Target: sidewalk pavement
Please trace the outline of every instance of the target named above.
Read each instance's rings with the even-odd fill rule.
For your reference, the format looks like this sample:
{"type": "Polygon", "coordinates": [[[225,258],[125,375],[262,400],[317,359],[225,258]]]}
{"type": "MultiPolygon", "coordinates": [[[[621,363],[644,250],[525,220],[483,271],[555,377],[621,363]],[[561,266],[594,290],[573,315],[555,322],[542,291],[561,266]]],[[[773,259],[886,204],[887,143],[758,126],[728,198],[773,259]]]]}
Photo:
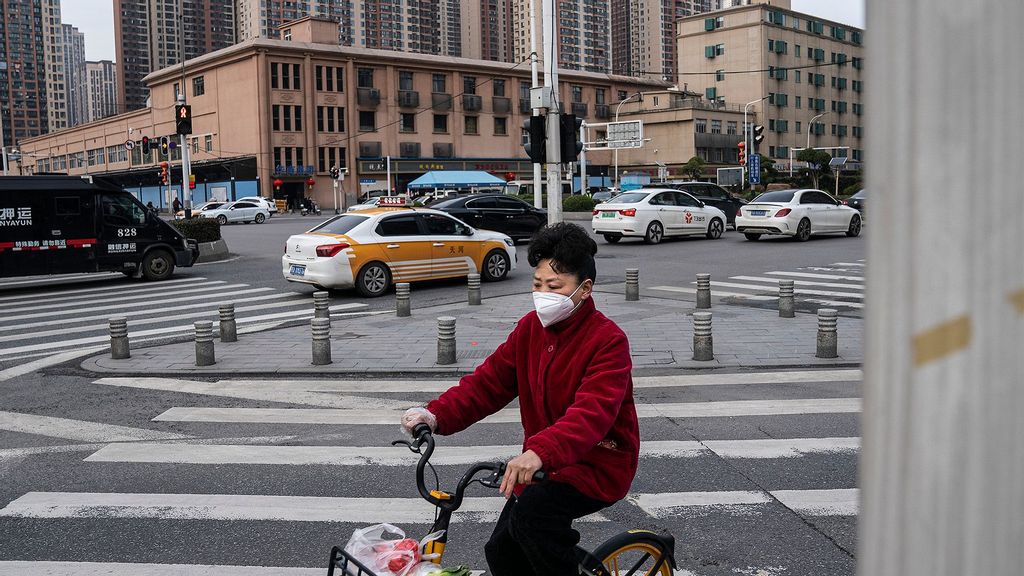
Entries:
{"type": "MultiPolygon", "coordinates": [[[[332,322],[332,364],[324,366],[311,365],[311,332],[309,324],[239,335],[239,343],[215,343],[216,365],[195,367],[194,343],[188,342],[133,349],[131,359],[113,361],[108,353],[86,359],[81,367],[92,372],[156,375],[197,374],[265,375],[270,374],[346,374],[358,376],[412,374],[449,376],[469,373],[505,340],[519,318],[532,309],[532,297],[529,293],[483,299],[483,305],[451,304],[417,309],[414,290],[412,317],[396,318],[393,311],[362,316],[335,317],[332,322]],[[457,317],[457,364],[444,366],[436,364],[437,316],[457,317]]],[[[644,296],[640,302],[625,302],[622,285],[602,287],[594,294],[597,308],[616,322],[630,338],[635,375],[665,374],[681,370],[720,368],[759,368],[859,366],[862,360],[863,319],[840,317],[838,328],[838,359],[816,359],[817,316],[798,313],[795,319],[780,318],[776,310],[713,303],[714,361],[693,361],[692,302],[644,296]]]]}

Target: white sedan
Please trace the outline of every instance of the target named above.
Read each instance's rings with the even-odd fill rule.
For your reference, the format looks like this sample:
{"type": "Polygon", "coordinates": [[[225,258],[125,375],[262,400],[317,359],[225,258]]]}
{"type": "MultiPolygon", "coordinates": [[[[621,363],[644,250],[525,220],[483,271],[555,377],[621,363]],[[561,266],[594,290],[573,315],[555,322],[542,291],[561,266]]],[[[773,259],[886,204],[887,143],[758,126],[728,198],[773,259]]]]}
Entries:
{"type": "Polygon", "coordinates": [[[230,222],[253,222],[260,224],[266,221],[270,216],[269,212],[267,208],[250,202],[239,201],[228,203],[220,207],[201,212],[199,216],[205,218],[212,218],[218,220],[222,226],[230,222]]]}
{"type": "Polygon", "coordinates": [[[236,201],[243,202],[250,202],[263,207],[267,208],[269,215],[272,216],[278,212],[277,204],[271,199],[258,196],[247,197],[240,198],[236,201]]]}
{"type": "Polygon", "coordinates": [[[763,193],[740,209],[736,218],[736,227],[749,241],[756,241],[763,235],[786,235],[795,237],[798,241],[806,241],[813,235],[835,233],[843,233],[851,237],[859,236],[862,227],[861,217],[858,211],[842,204],[823,191],[812,189],[790,189],[763,193]]]}
{"type": "Polygon", "coordinates": [[[623,193],[602,204],[597,205],[593,212],[592,224],[594,232],[602,235],[610,243],[616,243],[624,236],[642,237],[646,243],[655,244],[667,236],[704,235],[711,240],[721,238],[727,220],[725,213],[715,207],[706,205],[688,193],[676,190],[652,188],[623,193]]]}

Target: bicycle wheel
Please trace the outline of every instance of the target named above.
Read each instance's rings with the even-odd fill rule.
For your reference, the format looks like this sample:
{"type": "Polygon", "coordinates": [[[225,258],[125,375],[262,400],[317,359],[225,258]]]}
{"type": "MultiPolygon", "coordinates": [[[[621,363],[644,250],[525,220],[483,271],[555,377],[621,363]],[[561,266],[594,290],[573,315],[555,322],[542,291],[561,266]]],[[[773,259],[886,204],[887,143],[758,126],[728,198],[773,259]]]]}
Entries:
{"type": "Polygon", "coordinates": [[[672,576],[674,563],[672,545],[663,537],[654,533],[643,531],[634,531],[619,534],[597,548],[593,553],[604,565],[610,576],[672,576]]]}

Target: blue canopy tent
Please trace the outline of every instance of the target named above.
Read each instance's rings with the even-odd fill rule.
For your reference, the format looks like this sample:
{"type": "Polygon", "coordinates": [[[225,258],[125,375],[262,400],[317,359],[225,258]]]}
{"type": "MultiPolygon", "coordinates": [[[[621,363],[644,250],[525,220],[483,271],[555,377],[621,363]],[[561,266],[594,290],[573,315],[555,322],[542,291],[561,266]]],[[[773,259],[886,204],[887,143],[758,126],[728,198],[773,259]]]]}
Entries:
{"type": "Polygon", "coordinates": [[[407,184],[407,189],[460,189],[483,188],[506,187],[506,181],[485,171],[432,171],[426,173],[407,184]]]}

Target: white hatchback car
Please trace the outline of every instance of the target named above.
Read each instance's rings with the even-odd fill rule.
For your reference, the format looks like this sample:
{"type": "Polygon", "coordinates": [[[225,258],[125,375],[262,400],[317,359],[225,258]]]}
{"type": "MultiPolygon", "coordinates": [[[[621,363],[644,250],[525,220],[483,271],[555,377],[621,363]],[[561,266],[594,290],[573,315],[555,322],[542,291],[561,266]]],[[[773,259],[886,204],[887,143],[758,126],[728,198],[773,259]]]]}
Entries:
{"type": "Polygon", "coordinates": [[[688,193],[676,190],[652,188],[623,193],[602,204],[597,205],[593,211],[592,226],[595,233],[600,234],[610,243],[616,243],[624,236],[642,237],[648,244],[656,244],[667,236],[704,235],[711,240],[721,238],[727,219],[725,213],[713,206],[708,206],[688,193]]]}
{"type": "Polygon", "coordinates": [[[250,202],[266,208],[270,216],[272,216],[278,212],[277,204],[272,200],[267,198],[256,196],[252,196],[240,198],[236,201],[243,202],[250,202]]]}
{"type": "Polygon", "coordinates": [[[763,193],[741,208],[736,218],[736,227],[749,241],[756,241],[763,235],[786,235],[795,237],[798,241],[807,241],[811,235],[834,233],[844,233],[852,238],[860,234],[862,225],[861,217],[858,211],[842,204],[824,191],[812,189],[789,189],[763,193]]]}
{"type": "Polygon", "coordinates": [[[270,217],[269,212],[266,208],[251,202],[238,201],[229,203],[214,209],[205,210],[199,214],[200,217],[216,219],[223,225],[232,222],[254,222],[261,225],[266,219],[270,217]]]}

